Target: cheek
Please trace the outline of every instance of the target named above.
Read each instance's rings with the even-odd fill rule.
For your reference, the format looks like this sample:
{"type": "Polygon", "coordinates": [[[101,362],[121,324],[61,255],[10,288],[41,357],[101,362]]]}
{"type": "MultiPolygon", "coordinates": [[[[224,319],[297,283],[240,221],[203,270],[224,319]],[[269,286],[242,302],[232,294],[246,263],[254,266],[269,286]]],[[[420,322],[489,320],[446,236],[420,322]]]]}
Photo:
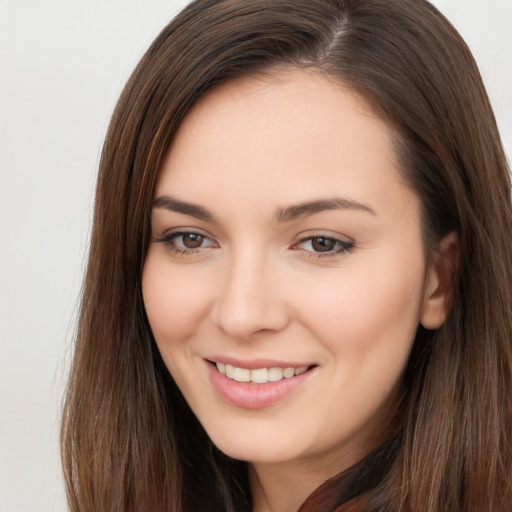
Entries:
{"type": "Polygon", "coordinates": [[[383,272],[383,266],[373,270],[365,265],[365,272],[358,272],[354,269],[330,280],[329,293],[325,293],[325,287],[310,286],[310,294],[297,295],[297,303],[301,302],[302,319],[327,351],[325,368],[330,386],[337,391],[324,396],[320,401],[324,410],[335,411],[336,421],[322,425],[322,436],[338,438],[340,425],[344,425],[355,437],[362,425],[379,428],[380,423],[385,421],[393,400],[410,352],[417,328],[422,299],[422,287],[423,267],[417,263],[404,273],[400,265],[386,267],[388,272],[383,272]]]}
{"type": "Polygon", "coordinates": [[[309,287],[307,294],[297,289],[295,294],[297,307],[303,311],[303,318],[311,330],[316,332],[327,348],[343,361],[350,355],[357,359],[401,352],[406,357],[410,348],[418,325],[423,295],[423,269],[421,256],[418,260],[412,260],[404,267],[401,261],[397,260],[374,266],[366,264],[358,268],[346,268],[337,275],[326,276],[325,284],[318,280],[309,287]]]}
{"type": "Polygon", "coordinates": [[[208,280],[196,274],[193,280],[184,269],[176,270],[161,255],[155,254],[150,250],[143,269],[142,284],[143,297],[146,311],[153,334],[161,352],[189,338],[208,309],[207,288],[208,280]]]}

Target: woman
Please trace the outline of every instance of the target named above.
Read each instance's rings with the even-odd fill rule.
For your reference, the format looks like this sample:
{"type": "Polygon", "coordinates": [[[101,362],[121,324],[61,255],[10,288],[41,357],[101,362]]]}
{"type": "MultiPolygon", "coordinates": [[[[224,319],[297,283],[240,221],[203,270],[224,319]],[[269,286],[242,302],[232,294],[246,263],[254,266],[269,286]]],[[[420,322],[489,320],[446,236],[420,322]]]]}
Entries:
{"type": "Polygon", "coordinates": [[[511,392],[512,388],[511,320],[512,222],[509,173],[492,112],[474,60],[453,27],[428,2],[407,0],[225,1],[199,0],[184,9],[156,39],[129,80],[113,116],[102,155],[89,262],[63,424],[62,447],[71,510],[277,511],[506,511],[512,502],[511,392]]]}

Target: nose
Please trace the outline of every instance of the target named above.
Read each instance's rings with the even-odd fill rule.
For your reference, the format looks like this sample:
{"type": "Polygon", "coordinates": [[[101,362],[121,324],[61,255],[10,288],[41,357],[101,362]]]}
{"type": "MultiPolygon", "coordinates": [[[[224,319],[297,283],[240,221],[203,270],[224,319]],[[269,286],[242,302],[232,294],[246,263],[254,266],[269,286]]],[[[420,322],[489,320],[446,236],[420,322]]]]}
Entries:
{"type": "Polygon", "coordinates": [[[290,320],[290,315],[284,295],[283,276],[279,266],[255,250],[251,251],[247,250],[225,263],[225,269],[221,276],[219,289],[211,312],[213,321],[220,330],[229,337],[243,340],[251,338],[255,334],[278,332],[286,328],[290,320]]]}

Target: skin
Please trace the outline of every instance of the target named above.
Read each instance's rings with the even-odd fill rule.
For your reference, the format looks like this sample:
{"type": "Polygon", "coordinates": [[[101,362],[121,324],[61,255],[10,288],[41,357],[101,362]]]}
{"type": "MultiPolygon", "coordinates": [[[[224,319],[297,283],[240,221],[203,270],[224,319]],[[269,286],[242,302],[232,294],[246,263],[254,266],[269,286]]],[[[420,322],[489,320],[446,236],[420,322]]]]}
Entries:
{"type": "Polygon", "coordinates": [[[447,300],[443,285],[443,264],[426,263],[420,223],[420,200],[402,181],[393,147],[393,130],[370,111],[360,97],[319,75],[299,70],[282,70],[273,76],[240,78],[223,85],[206,95],[192,110],[181,125],[161,169],[154,199],[170,197],[208,209],[213,219],[200,218],[193,212],[169,210],[161,199],[152,211],[152,239],[143,272],[143,294],[150,325],[164,362],[211,439],[226,454],[249,462],[255,512],[296,510],[311,491],[327,479],[363,457],[387,437],[387,422],[400,390],[400,381],[419,322],[433,329],[445,320],[447,300]],[[251,410],[225,401],[212,384],[206,361],[222,356],[248,361],[260,358],[314,365],[300,386],[272,405],[251,410]],[[291,204],[343,197],[341,207],[276,219],[291,204]],[[205,238],[184,237],[176,233],[197,232],[205,238]]]}

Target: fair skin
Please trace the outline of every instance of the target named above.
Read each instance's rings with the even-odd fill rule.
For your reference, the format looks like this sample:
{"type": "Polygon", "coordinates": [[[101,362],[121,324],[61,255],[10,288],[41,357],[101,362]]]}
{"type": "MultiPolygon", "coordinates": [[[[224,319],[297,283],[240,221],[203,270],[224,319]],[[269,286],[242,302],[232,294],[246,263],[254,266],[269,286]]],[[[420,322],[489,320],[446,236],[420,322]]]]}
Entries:
{"type": "Polygon", "coordinates": [[[255,512],[293,512],[319,484],[360,459],[382,442],[418,324],[434,329],[444,320],[447,303],[440,266],[426,263],[420,223],[420,200],[402,181],[393,149],[393,131],[371,112],[359,96],[314,73],[288,69],[273,76],[239,78],[222,85],[203,98],[184,119],[165,160],[156,186],[152,222],[152,237],[143,272],[143,296],[151,328],[165,364],[212,441],[226,454],[249,462],[255,512]]]}

